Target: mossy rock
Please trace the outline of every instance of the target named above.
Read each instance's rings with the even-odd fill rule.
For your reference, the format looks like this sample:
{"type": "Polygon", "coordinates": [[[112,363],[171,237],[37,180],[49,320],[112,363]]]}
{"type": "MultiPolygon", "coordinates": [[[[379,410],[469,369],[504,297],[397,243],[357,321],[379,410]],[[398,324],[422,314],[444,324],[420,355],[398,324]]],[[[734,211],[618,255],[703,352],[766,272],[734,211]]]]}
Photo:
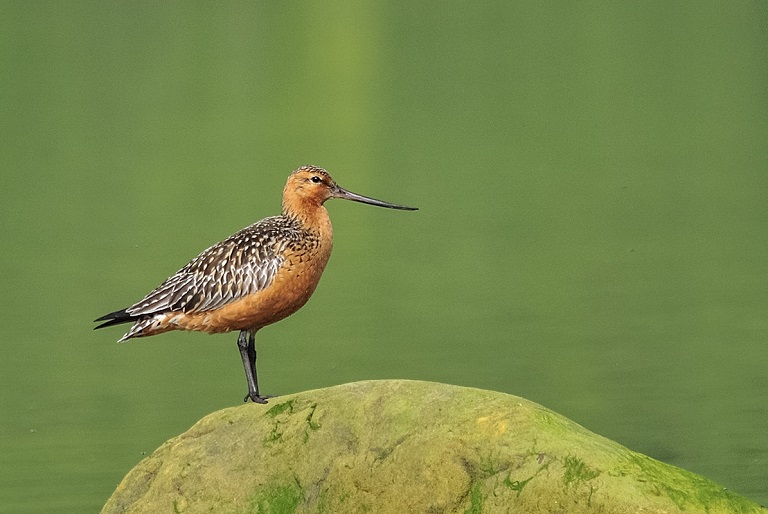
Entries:
{"type": "Polygon", "coordinates": [[[268,405],[247,404],[218,411],[202,419],[185,433],[168,441],[129,472],[103,509],[103,513],[405,513],[711,513],[768,513],[765,509],[704,478],[626,449],[535,403],[508,394],[427,382],[391,380],[359,382],[272,399],[268,405]]]}

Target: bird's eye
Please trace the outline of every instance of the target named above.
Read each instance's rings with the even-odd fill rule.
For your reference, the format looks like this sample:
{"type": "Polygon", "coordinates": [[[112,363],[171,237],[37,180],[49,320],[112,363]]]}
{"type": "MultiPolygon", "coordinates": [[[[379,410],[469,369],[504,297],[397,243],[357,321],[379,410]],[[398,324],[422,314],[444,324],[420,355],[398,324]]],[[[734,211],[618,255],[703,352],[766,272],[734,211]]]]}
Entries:
{"type": "Polygon", "coordinates": [[[318,176],[316,175],[311,177],[311,181],[314,183],[318,183],[322,182],[322,179],[318,176]]]}

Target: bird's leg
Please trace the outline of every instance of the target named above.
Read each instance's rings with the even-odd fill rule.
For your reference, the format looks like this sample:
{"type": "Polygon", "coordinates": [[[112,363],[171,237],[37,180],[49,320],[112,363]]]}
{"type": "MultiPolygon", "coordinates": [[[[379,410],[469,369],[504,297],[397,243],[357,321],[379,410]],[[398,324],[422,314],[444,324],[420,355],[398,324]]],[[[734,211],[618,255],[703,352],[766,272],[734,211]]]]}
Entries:
{"type": "Polygon", "coordinates": [[[248,393],[243,400],[246,402],[250,399],[256,403],[266,404],[269,397],[259,395],[256,365],[255,331],[242,330],[238,337],[238,346],[245,371],[248,387],[248,393]]]}

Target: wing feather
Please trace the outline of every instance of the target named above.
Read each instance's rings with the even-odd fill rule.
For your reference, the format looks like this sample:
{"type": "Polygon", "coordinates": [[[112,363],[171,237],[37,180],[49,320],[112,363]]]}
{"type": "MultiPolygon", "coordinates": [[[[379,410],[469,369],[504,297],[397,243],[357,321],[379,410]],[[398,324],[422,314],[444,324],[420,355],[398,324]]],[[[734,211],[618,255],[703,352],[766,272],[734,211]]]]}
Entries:
{"type": "Polygon", "coordinates": [[[265,289],[271,284],[284,262],[281,254],[298,230],[288,218],[279,216],[265,219],[240,231],[219,243],[208,248],[138,302],[125,311],[132,316],[144,316],[168,311],[201,312],[214,310],[238,299],[265,289]]]}

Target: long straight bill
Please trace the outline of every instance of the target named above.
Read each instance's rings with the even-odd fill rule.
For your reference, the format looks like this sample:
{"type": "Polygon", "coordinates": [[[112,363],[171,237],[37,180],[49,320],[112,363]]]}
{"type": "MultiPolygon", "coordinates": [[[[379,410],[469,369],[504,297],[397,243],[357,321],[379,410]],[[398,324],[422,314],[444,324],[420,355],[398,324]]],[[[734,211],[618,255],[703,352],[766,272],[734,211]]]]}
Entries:
{"type": "Polygon", "coordinates": [[[402,210],[418,210],[418,208],[411,207],[390,203],[353,193],[338,186],[336,186],[333,192],[333,198],[339,198],[387,208],[402,210]]]}

